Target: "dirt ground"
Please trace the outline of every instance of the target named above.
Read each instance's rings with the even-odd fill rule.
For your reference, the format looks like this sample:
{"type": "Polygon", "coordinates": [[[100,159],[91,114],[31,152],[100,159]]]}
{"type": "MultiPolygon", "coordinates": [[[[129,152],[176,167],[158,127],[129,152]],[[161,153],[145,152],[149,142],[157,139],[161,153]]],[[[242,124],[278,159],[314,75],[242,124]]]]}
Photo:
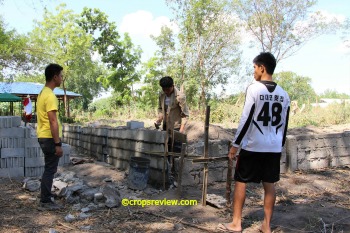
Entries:
{"type": "MultiPolygon", "coordinates": [[[[57,200],[65,206],[63,210],[52,212],[39,210],[37,206],[39,192],[30,192],[22,189],[22,179],[0,178],[0,232],[123,232],[127,233],[136,232],[217,232],[216,227],[218,223],[230,222],[232,215],[232,208],[217,208],[210,205],[202,206],[201,201],[202,189],[200,185],[183,187],[181,199],[186,200],[197,200],[199,205],[189,206],[157,206],[137,207],[133,206],[113,208],[103,208],[90,211],[91,217],[86,219],[68,222],[64,219],[68,214],[77,215],[78,211],[63,200],[57,200]]],[[[281,180],[276,184],[277,192],[277,200],[273,220],[273,232],[279,233],[290,232],[323,232],[350,232],[350,166],[332,168],[309,171],[299,171],[288,174],[281,174],[281,180]]],[[[75,172],[78,178],[82,179],[90,186],[97,186],[107,178],[122,186],[126,186],[125,173],[101,162],[96,162],[67,166],[59,169],[59,173],[69,171],[75,172]]],[[[245,233],[258,232],[260,222],[263,217],[262,207],[263,203],[263,192],[261,184],[249,184],[243,214],[243,228],[245,233]]],[[[138,198],[152,200],[174,200],[178,198],[177,189],[163,191],[148,186],[143,192],[136,192],[138,198]],[[156,192],[149,192],[149,190],[159,190],[156,192]]],[[[330,132],[341,132],[345,130],[350,130],[350,125],[328,127],[323,129],[311,127],[307,128],[290,130],[289,134],[296,134],[330,132]]],[[[210,126],[210,139],[231,139],[233,132],[218,126],[210,126]]],[[[222,182],[208,185],[208,194],[214,194],[225,197],[226,184],[222,182]]],[[[198,140],[201,136],[202,126],[198,124],[191,124],[192,129],[188,136],[188,140],[198,140]]]]}

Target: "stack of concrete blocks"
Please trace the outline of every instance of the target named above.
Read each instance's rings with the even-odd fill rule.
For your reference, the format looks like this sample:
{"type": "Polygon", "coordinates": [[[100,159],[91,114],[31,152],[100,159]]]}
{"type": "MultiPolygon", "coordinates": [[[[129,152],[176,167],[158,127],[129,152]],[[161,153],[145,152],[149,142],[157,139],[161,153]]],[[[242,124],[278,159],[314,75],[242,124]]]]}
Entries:
{"type": "Polygon", "coordinates": [[[117,129],[109,129],[108,134],[107,147],[109,151],[108,156],[108,163],[113,165],[118,168],[128,170],[131,157],[141,157],[150,159],[150,165],[149,178],[150,182],[162,183],[162,174],[164,159],[163,155],[164,155],[165,148],[164,146],[166,134],[164,131],[159,131],[143,129],[117,129]]]}
{"type": "Polygon", "coordinates": [[[38,142],[38,138],[26,138],[25,141],[25,155],[26,153],[25,162],[25,176],[28,177],[38,177],[42,175],[44,170],[44,164],[45,166],[44,159],[44,155],[42,151],[38,142]]]}
{"type": "MultiPolygon", "coordinates": [[[[21,117],[10,116],[8,117],[0,117],[0,164],[0,177],[34,177],[41,176],[44,170],[44,156],[38,142],[37,137],[33,138],[31,132],[33,129],[25,127],[21,127],[21,117]]],[[[64,156],[60,160],[59,165],[62,166],[70,163],[70,146],[64,143],[62,147],[64,156]]]]}
{"type": "Polygon", "coordinates": [[[287,143],[286,151],[287,161],[288,165],[287,166],[290,171],[301,170],[305,170],[316,169],[339,166],[348,165],[350,164],[350,131],[346,131],[342,133],[329,134],[309,135],[292,136],[288,136],[287,143]]]}
{"type": "Polygon", "coordinates": [[[0,119],[0,177],[17,177],[24,176],[24,155],[25,129],[20,127],[21,123],[21,118],[12,116],[1,116],[0,119]]]}
{"type": "MultiPolygon", "coordinates": [[[[38,142],[38,138],[26,138],[25,141],[25,162],[24,175],[27,177],[38,177],[42,175],[44,171],[45,162],[44,157],[44,155],[38,142]]],[[[63,143],[62,145],[63,155],[60,159],[59,162],[59,166],[63,166],[70,163],[70,145],[63,143]]]]}

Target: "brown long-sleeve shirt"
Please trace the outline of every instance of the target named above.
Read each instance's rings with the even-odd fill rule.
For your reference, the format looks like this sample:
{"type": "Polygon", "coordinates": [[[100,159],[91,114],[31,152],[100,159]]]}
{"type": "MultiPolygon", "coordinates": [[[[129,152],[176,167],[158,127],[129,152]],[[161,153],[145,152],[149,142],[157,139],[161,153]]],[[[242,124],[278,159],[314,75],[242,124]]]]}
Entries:
{"type": "Polygon", "coordinates": [[[169,98],[170,98],[168,109],[166,110],[165,102],[166,96],[164,92],[160,93],[159,97],[158,112],[158,118],[163,120],[163,124],[164,124],[164,120],[168,125],[169,129],[173,129],[180,128],[181,125],[185,125],[187,122],[189,115],[189,111],[188,107],[186,103],[186,96],[175,87],[173,92],[169,98]]]}

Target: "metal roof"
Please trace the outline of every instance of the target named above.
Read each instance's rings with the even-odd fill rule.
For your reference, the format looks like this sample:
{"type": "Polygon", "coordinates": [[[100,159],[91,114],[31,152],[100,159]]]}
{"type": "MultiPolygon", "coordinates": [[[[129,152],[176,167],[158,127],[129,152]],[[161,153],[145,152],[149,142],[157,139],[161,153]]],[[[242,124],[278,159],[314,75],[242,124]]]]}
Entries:
{"type": "Polygon", "coordinates": [[[22,98],[19,97],[15,95],[8,93],[0,93],[0,102],[18,102],[22,101],[22,98]]]}
{"type": "MultiPolygon", "coordinates": [[[[37,96],[41,91],[44,86],[44,84],[28,82],[0,82],[0,93],[10,93],[15,95],[20,96],[32,95],[37,96]]],[[[64,95],[64,90],[60,88],[55,88],[54,90],[54,94],[58,97],[63,97],[64,95]]],[[[65,91],[68,98],[72,98],[81,97],[82,95],[69,91],[65,91]]]]}

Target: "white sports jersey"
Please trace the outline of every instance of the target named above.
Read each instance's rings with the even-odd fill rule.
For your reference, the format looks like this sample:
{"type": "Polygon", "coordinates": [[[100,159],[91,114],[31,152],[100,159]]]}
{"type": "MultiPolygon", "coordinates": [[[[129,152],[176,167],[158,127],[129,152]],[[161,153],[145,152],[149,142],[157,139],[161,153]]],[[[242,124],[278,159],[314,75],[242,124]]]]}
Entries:
{"type": "Polygon", "coordinates": [[[254,152],[281,152],[284,145],[288,123],[290,100],[288,94],[278,85],[274,82],[270,81],[256,81],[247,88],[244,108],[236,134],[232,144],[237,147],[239,146],[243,149],[254,152]]]}

